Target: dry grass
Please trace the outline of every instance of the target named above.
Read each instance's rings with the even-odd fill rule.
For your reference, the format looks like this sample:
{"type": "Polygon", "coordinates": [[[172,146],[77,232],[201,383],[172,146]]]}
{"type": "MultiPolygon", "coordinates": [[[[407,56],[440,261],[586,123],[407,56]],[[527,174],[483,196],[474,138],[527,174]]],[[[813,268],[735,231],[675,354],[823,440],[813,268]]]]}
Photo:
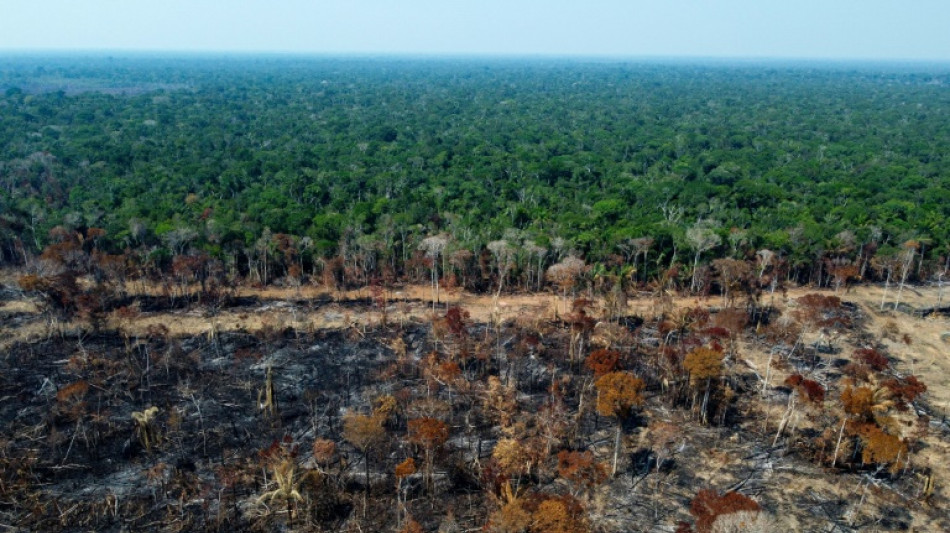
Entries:
{"type": "Polygon", "coordinates": [[[16,314],[35,314],[40,312],[40,308],[32,302],[24,300],[13,300],[15,301],[0,302],[0,314],[5,314],[9,315],[16,314]]]}
{"type": "MultiPolygon", "coordinates": [[[[887,309],[880,311],[880,299],[883,290],[879,287],[861,287],[843,297],[858,304],[869,318],[869,329],[876,337],[880,337],[891,355],[900,361],[895,369],[901,373],[918,375],[927,385],[931,403],[950,414],[950,384],[945,380],[950,374],[950,344],[940,339],[943,334],[950,332],[950,318],[938,315],[917,318],[907,314],[887,309]]],[[[913,288],[905,291],[901,300],[918,309],[929,308],[936,305],[938,298],[938,288],[913,288]]],[[[892,301],[894,293],[891,289],[888,301],[892,301]]],[[[945,294],[944,302],[948,301],[945,294]]]]}

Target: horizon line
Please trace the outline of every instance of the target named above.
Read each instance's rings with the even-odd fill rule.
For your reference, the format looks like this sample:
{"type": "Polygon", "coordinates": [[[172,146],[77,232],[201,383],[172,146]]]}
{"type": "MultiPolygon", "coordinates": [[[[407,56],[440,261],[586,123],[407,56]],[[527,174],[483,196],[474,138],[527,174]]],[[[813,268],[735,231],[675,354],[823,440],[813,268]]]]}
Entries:
{"type": "Polygon", "coordinates": [[[921,64],[950,65],[950,58],[922,58],[823,56],[782,56],[704,55],[671,54],[667,55],[603,53],[595,54],[545,53],[519,52],[515,53],[463,52],[442,53],[438,52],[425,52],[309,51],[197,49],[193,50],[172,49],[120,48],[0,48],[0,57],[25,56],[176,56],[199,57],[268,57],[291,58],[344,58],[367,59],[425,59],[470,60],[474,59],[505,60],[576,60],[625,62],[632,61],[663,62],[710,62],[779,63],[783,62],[826,63],[907,64],[921,64]]]}

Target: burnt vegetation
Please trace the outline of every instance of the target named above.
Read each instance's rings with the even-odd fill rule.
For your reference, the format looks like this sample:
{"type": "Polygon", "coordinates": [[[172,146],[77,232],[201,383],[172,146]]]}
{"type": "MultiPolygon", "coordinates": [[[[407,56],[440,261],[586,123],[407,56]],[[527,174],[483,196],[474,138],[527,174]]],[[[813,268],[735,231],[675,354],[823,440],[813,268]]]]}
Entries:
{"type": "MultiPolygon", "coordinates": [[[[23,274],[9,297],[32,298],[43,330],[28,342],[10,342],[2,360],[0,478],[3,522],[29,530],[298,531],[487,531],[510,532],[646,531],[661,527],[683,531],[770,531],[791,519],[806,528],[909,528],[912,520],[894,514],[896,504],[942,521],[937,511],[947,499],[926,463],[917,459],[929,431],[948,432],[927,417],[926,386],[916,376],[898,373],[882,345],[868,344],[862,311],[829,294],[805,294],[779,309],[763,304],[759,291],[737,288],[729,306],[670,307],[662,290],[650,297],[656,313],[640,316],[620,315],[586,268],[575,273],[550,295],[568,311],[479,322],[464,308],[424,301],[396,303],[392,286],[370,291],[371,298],[338,303],[373,319],[334,329],[266,324],[253,330],[217,327],[216,317],[224,311],[251,314],[275,302],[236,296],[233,282],[212,264],[191,265],[160,284],[149,299],[125,288],[142,281],[94,272],[98,251],[66,238],[42,255],[50,274],[23,274]],[[830,485],[864,491],[859,499],[842,498],[834,505],[813,501],[822,493],[788,488],[788,470],[804,471],[830,485]],[[207,335],[174,335],[174,323],[138,326],[144,300],[152,315],[173,319],[175,312],[197,312],[208,319],[207,335]],[[427,318],[394,319],[399,305],[417,305],[427,318]],[[749,352],[771,353],[766,369],[752,363],[749,352]],[[593,297],[570,300],[574,290],[593,297]],[[842,346],[862,346],[845,355],[842,346]]],[[[328,297],[290,302],[304,315],[331,303],[328,297]]]]}
{"type": "MultiPolygon", "coordinates": [[[[797,90],[763,91],[791,75],[757,70],[642,67],[637,77],[619,67],[493,67],[469,78],[442,64],[412,64],[381,79],[372,63],[302,65],[288,59],[286,72],[259,65],[247,73],[171,69],[159,93],[66,92],[4,86],[1,133],[14,157],[0,163],[0,451],[0,525],[15,531],[365,531],[501,533],[948,530],[948,496],[935,443],[950,437],[950,429],[912,365],[901,364],[888,347],[915,342],[895,326],[872,332],[873,318],[919,312],[907,304],[910,283],[936,282],[942,292],[928,314],[940,314],[947,257],[943,112],[923,105],[946,98],[946,76],[809,72],[797,90]],[[848,302],[850,287],[872,281],[884,287],[879,309],[848,302]],[[907,131],[887,144],[854,133],[893,123],[907,131]],[[854,82],[864,114],[842,107],[839,75],[854,82]],[[532,294],[545,303],[522,313],[506,308],[505,298],[532,294]],[[813,106],[826,106],[828,124],[794,124],[785,116],[818,115],[813,106]],[[455,303],[460,292],[484,295],[480,310],[455,303]],[[559,113],[546,92],[565,97],[575,113],[559,113]],[[470,93],[483,94],[492,112],[467,107],[470,93]],[[708,81],[727,97],[718,102],[701,95],[708,81]],[[331,326],[312,318],[330,307],[339,316],[331,326]],[[332,79],[304,83],[295,68],[332,79]],[[743,97],[763,102],[755,121],[743,97]],[[336,67],[361,83],[340,84],[336,67]],[[527,116],[550,116],[553,124],[532,124],[527,116]],[[293,320],[268,320],[275,308],[293,320]],[[495,130],[477,137],[485,119],[495,130]],[[669,107],[679,96],[686,112],[669,107]],[[526,109],[503,112],[521,100],[526,109]]],[[[99,65],[57,66],[75,77],[99,65]]],[[[23,83],[22,64],[0,74],[23,83]]]]}

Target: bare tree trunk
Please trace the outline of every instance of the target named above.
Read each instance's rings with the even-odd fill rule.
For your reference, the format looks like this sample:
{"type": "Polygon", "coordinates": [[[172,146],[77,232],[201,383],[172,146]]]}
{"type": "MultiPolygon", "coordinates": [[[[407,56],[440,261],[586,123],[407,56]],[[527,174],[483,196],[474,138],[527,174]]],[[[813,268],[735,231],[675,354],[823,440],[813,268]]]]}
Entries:
{"type": "Polygon", "coordinates": [[[765,372],[765,376],[763,382],[761,393],[763,396],[768,386],[771,376],[771,369],[772,361],[774,354],[774,349],[770,350],[769,357],[765,372]]]}
{"type": "Polygon", "coordinates": [[[643,276],[642,280],[645,284],[648,280],[647,276],[648,262],[648,256],[649,250],[645,250],[643,254],[643,262],[642,260],[643,268],[643,276]]]}
{"type": "Polygon", "coordinates": [[[916,254],[913,247],[906,252],[907,256],[904,260],[901,266],[901,278],[898,292],[894,306],[895,311],[897,309],[900,303],[902,292],[913,263],[914,258],[916,254]]]}
{"type": "Polygon", "coordinates": [[[694,261],[690,288],[690,292],[695,292],[697,284],[697,269],[698,263],[700,256],[700,252],[697,252],[694,257],[694,261]]]}
{"type": "Polygon", "coordinates": [[[942,272],[938,274],[938,292],[936,308],[939,309],[942,305],[943,294],[944,286],[944,278],[943,280],[945,274],[942,272]]]}
{"type": "Polygon", "coordinates": [[[792,413],[794,409],[795,399],[794,392],[792,396],[789,400],[788,406],[786,411],[781,420],[776,434],[773,440],[772,446],[774,447],[784,431],[790,419],[792,413]]]}
{"type": "Polygon", "coordinates": [[[437,269],[437,263],[434,263],[433,268],[431,273],[432,281],[432,285],[434,289],[434,297],[432,303],[432,308],[434,314],[436,310],[436,306],[439,301],[439,283],[437,269]]]}
{"type": "Polygon", "coordinates": [[[847,418],[843,418],[839,434],[833,454],[833,458],[831,463],[831,467],[834,468],[837,458],[838,453],[843,436],[843,433],[847,418]]]}
{"type": "Polygon", "coordinates": [[[537,277],[537,290],[540,291],[541,289],[543,277],[543,255],[539,259],[537,277]]]}
{"type": "Polygon", "coordinates": [[[884,291],[881,302],[880,310],[883,311],[885,306],[887,293],[888,293],[889,286],[891,275],[891,271],[892,270],[888,269],[886,278],[885,283],[884,291]]]}
{"type": "Polygon", "coordinates": [[[613,458],[612,467],[612,477],[616,476],[621,440],[621,435],[622,421],[618,418],[616,431],[615,438],[615,442],[613,458]]]}
{"type": "Polygon", "coordinates": [[[899,306],[901,299],[902,293],[906,280],[908,274],[905,269],[902,273],[901,279],[899,285],[899,289],[895,301],[893,309],[894,308],[896,311],[899,306]]]}
{"type": "Polygon", "coordinates": [[[701,406],[701,420],[703,425],[707,424],[707,411],[709,396],[710,398],[711,379],[707,378],[706,382],[706,386],[703,399],[701,406]]]}

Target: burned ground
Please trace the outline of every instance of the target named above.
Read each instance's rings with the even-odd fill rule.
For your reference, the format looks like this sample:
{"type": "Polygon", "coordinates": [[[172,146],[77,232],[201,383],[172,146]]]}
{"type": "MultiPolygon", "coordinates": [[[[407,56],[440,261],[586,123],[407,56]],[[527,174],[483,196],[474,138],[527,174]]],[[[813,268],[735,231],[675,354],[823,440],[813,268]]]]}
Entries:
{"type": "MultiPolygon", "coordinates": [[[[944,478],[949,430],[940,406],[917,394],[900,411],[897,402],[911,384],[902,358],[875,332],[881,318],[862,305],[842,305],[805,316],[794,303],[779,311],[708,312],[691,305],[666,316],[636,312],[613,323],[592,319],[598,312],[511,316],[488,322],[440,311],[434,316],[400,313],[395,303],[385,324],[373,300],[237,298],[224,309],[237,321],[201,334],[176,332],[176,320],[212,321],[206,310],[194,304],[168,308],[156,297],[135,318],[94,331],[78,326],[47,327],[27,341],[13,331],[44,320],[12,291],[4,295],[3,327],[9,335],[0,365],[0,493],[0,521],[14,530],[75,531],[397,530],[414,522],[427,531],[538,531],[543,522],[538,510],[565,509],[564,527],[597,531],[673,531],[679,522],[702,524],[690,507],[703,487],[752,499],[777,527],[801,530],[948,530],[944,478]],[[643,380],[642,404],[620,419],[601,410],[600,370],[627,372],[643,380]],[[842,391],[864,387],[881,396],[865,415],[839,406],[842,391]],[[618,354],[614,366],[593,371],[584,359],[601,348],[618,354]],[[707,377],[692,363],[705,347],[722,370],[707,377]],[[876,349],[879,370],[861,368],[854,350],[876,349]],[[896,458],[870,446],[872,436],[899,448],[896,458]],[[275,310],[298,319],[252,320],[275,310]],[[425,421],[436,431],[428,436],[409,426],[425,421]],[[318,314],[335,327],[319,327],[318,314]],[[413,469],[396,469],[411,457],[413,469]],[[610,475],[616,449],[617,472],[610,475]]],[[[425,308],[424,301],[397,304],[425,308]]]]}

